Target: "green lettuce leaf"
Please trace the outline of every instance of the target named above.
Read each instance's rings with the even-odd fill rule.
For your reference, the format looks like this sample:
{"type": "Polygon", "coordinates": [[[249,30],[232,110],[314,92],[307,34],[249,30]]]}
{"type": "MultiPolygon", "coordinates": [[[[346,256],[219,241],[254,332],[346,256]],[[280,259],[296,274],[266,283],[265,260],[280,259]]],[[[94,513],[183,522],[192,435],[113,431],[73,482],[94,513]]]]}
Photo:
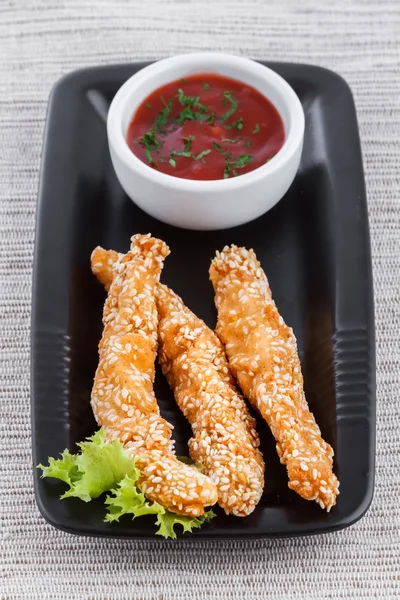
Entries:
{"type": "Polygon", "coordinates": [[[159,527],[156,533],[166,538],[176,538],[175,525],[181,525],[184,532],[192,532],[193,529],[201,527],[202,524],[212,519],[215,515],[211,509],[199,517],[194,517],[178,515],[166,509],[156,502],[149,502],[136,486],[137,479],[126,476],[119,484],[117,488],[111,491],[114,496],[107,496],[105,503],[108,507],[108,512],[105,518],[106,522],[118,521],[120,517],[127,514],[132,515],[132,519],[141,516],[151,514],[157,515],[156,523],[159,527]]]}
{"type": "Polygon", "coordinates": [[[167,510],[163,513],[160,513],[157,518],[156,523],[159,527],[155,534],[161,535],[166,538],[176,538],[175,526],[179,524],[183,527],[183,532],[192,532],[193,529],[201,527],[204,523],[209,521],[216,516],[212,510],[208,510],[198,517],[194,517],[178,515],[167,510]]]}
{"type": "MultiPolygon", "coordinates": [[[[130,456],[124,449],[119,440],[105,442],[105,430],[101,429],[84,442],[77,444],[81,452],[73,456],[67,449],[61,455],[59,459],[49,458],[49,466],[37,465],[42,471],[42,477],[49,477],[59,479],[66,483],[69,487],[60,498],[77,497],[86,502],[101,495],[105,492],[112,492],[105,499],[107,513],[104,520],[108,522],[118,521],[123,515],[131,515],[133,519],[146,515],[157,515],[156,523],[158,527],[156,534],[168,538],[176,538],[175,525],[180,525],[184,532],[190,532],[215,516],[211,509],[198,518],[178,515],[169,511],[156,502],[149,501],[140,490],[137,483],[141,473],[130,456]]],[[[182,460],[190,464],[191,459],[183,457],[178,457],[182,460]]]]}
{"type": "Polygon", "coordinates": [[[75,481],[81,477],[79,470],[76,464],[76,456],[69,453],[67,448],[61,455],[61,459],[49,458],[49,464],[47,467],[41,464],[38,465],[38,468],[42,469],[43,472],[41,477],[49,477],[59,479],[72,486],[75,481]]]}
{"type": "Polygon", "coordinates": [[[148,514],[160,514],[166,511],[159,503],[151,502],[147,500],[136,484],[138,477],[133,477],[125,476],[123,480],[119,483],[117,489],[111,490],[112,496],[107,496],[105,503],[108,508],[108,512],[105,517],[106,522],[118,521],[120,517],[126,514],[130,514],[134,518],[148,514]]]}
{"type": "Polygon", "coordinates": [[[139,477],[139,472],[129,455],[117,439],[110,443],[105,441],[105,431],[101,429],[84,442],[77,444],[81,451],[78,455],[72,455],[66,450],[58,460],[49,457],[49,467],[37,466],[43,470],[42,477],[53,477],[64,480],[70,487],[62,496],[62,498],[77,497],[86,502],[99,496],[103,493],[112,489],[127,475],[133,476],[136,472],[139,477]]]}

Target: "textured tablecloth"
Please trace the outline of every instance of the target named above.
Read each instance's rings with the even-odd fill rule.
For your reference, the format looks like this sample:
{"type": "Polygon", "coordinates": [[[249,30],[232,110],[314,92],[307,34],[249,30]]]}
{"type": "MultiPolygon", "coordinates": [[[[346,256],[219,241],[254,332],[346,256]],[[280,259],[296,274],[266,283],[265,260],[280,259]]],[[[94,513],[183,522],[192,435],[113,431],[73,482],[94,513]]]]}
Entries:
{"type": "Polygon", "coordinates": [[[400,598],[400,343],[399,339],[400,251],[400,175],[399,171],[400,105],[400,0],[291,0],[287,1],[225,0],[210,2],[123,0],[0,0],[0,413],[0,599],[130,599],[134,600],[207,599],[245,599],[400,598]],[[376,485],[374,501],[366,517],[346,531],[304,539],[244,542],[129,542],[75,537],[53,529],[40,516],[33,495],[30,433],[29,342],[32,260],[39,167],[47,100],[52,84],[63,74],[82,66],[161,58],[174,53],[212,49],[274,60],[308,62],[336,70],[349,82],[355,97],[361,133],[368,195],[376,298],[378,407],[376,485]]]}

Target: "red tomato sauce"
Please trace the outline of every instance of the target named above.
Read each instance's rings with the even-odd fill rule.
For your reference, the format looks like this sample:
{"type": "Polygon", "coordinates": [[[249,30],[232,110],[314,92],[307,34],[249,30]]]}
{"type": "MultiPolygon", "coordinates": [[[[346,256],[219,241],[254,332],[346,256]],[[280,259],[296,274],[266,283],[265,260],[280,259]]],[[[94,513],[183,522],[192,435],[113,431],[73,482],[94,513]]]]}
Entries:
{"type": "Polygon", "coordinates": [[[127,145],[139,159],[161,172],[177,177],[196,180],[214,180],[239,176],[255,169],[269,161],[281,148],[285,140],[284,125],[278,112],[271,102],[255,89],[239,81],[216,74],[205,73],[192,75],[169,83],[157,89],[145,99],[136,111],[130,123],[127,134],[127,145]]]}

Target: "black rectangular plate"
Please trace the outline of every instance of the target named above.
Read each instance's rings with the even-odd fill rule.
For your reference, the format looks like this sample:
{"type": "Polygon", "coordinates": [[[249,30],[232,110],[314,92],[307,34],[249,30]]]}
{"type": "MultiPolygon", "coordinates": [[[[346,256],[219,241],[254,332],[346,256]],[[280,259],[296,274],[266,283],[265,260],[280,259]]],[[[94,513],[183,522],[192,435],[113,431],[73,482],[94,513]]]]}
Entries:
{"type": "MultiPolygon", "coordinates": [[[[71,73],[55,85],[49,103],[38,204],[32,311],[32,431],[34,464],[47,463],[48,456],[56,456],[66,447],[75,452],[75,444],[94,432],[96,427],[89,403],[92,382],[97,362],[97,345],[101,335],[101,316],[105,293],[90,271],[90,253],[98,245],[126,252],[131,234],[149,232],[165,240],[171,248],[162,277],[211,328],[217,320],[207,271],[215,250],[232,243],[254,248],[267,274],[278,308],[297,336],[308,401],[325,438],[335,449],[335,469],[341,483],[339,501],[328,515],[315,502],[307,502],[288,489],[285,468],[279,464],[272,435],[263,421],[257,421],[266,463],[266,483],[263,498],[252,515],[241,519],[218,512],[218,518],[185,539],[291,536],[327,532],[351,525],[366,512],[373,495],[375,439],[375,373],[373,303],[369,234],[362,161],[354,103],[348,85],[334,73],[318,67],[297,64],[265,63],[288,81],[301,100],[306,116],[305,144],[299,173],[284,199],[268,213],[247,225],[218,232],[196,232],[170,227],[146,215],[129,200],[118,183],[111,164],[106,137],[106,119],[109,103],[123,82],[148,63],[92,68],[71,73]]],[[[59,501],[64,485],[56,480],[42,480],[34,469],[36,500],[45,519],[56,527],[74,533],[115,537],[152,538],[155,526],[151,517],[111,524],[103,524],[104,504],[101,499],[87,504],[75,499],[59,501]]],[[[155,388],[162,414],[175,425],[178,454],[186,454],[190,428],[182,416],[165,381],[158,372],[155,388]]]]}

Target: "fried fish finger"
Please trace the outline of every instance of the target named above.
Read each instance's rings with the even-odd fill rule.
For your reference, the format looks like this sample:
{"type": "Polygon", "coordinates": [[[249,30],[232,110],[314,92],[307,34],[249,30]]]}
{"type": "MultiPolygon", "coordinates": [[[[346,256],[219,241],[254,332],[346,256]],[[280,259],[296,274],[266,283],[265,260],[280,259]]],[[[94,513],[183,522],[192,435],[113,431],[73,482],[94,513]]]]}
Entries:
{"type": "Polygon", "coordinates": [[[156,296],[159,319],[159,360],[164,374],[174,392],[177,403],[192,426],[194,436],[189,442],[189,452],[191,457],[212,480],[218,488],[218,502],[228,515],[245,516],[252,512],[260,499],[264,483],[264,461],[258,448],[259,442],[254,420],[250,415],[244,400],[235,389],[221,342],[209,327],[187,308],[179,296],[166,286],[158,284],[156,296]]]}
{"type": "Polygon", "coordinates": [[[336,502],[339,483],[332,469],[333,448],[322,439],[320,430],[306,402],[296,340],[292,330],[285,324],[273,301],[267,279],[253,251],[233,245],[217,252],[210,268],[210,278],[214,287],[218,318],[217,333],[224,344],[232,371],[244,393],[268,423],[277,443],[276,448],[281,461],[287,468],[289,479],[289,487],[305,499],[317,501],[319,505],[329,511],[336,502]]]}
{"type": "Polygon", "coordinates": [[[139,484],[144,494],[150,499],[179,514],[198,516],[204,512],[204,507],[215,503],[217,499],[216,487],[209,478],[190,466],[181,463],[174,454],[171,438],[172,426],[161,417],[153,389],[158,332],[158,319],[154,293],[162,268],[164,259],[170,252],[165,243],[148,235],[137,235],[132,238],[131,250],[125,256],[98,248],[92,254],[92,270],[109,290],[103,313],[103,335],[99,345],[99,364],[96,372],[91,399],[91,403],[95,417],[99,425],[104,427],[109,438],[118,437],[132,456],[141,472],[139,484]]]}

